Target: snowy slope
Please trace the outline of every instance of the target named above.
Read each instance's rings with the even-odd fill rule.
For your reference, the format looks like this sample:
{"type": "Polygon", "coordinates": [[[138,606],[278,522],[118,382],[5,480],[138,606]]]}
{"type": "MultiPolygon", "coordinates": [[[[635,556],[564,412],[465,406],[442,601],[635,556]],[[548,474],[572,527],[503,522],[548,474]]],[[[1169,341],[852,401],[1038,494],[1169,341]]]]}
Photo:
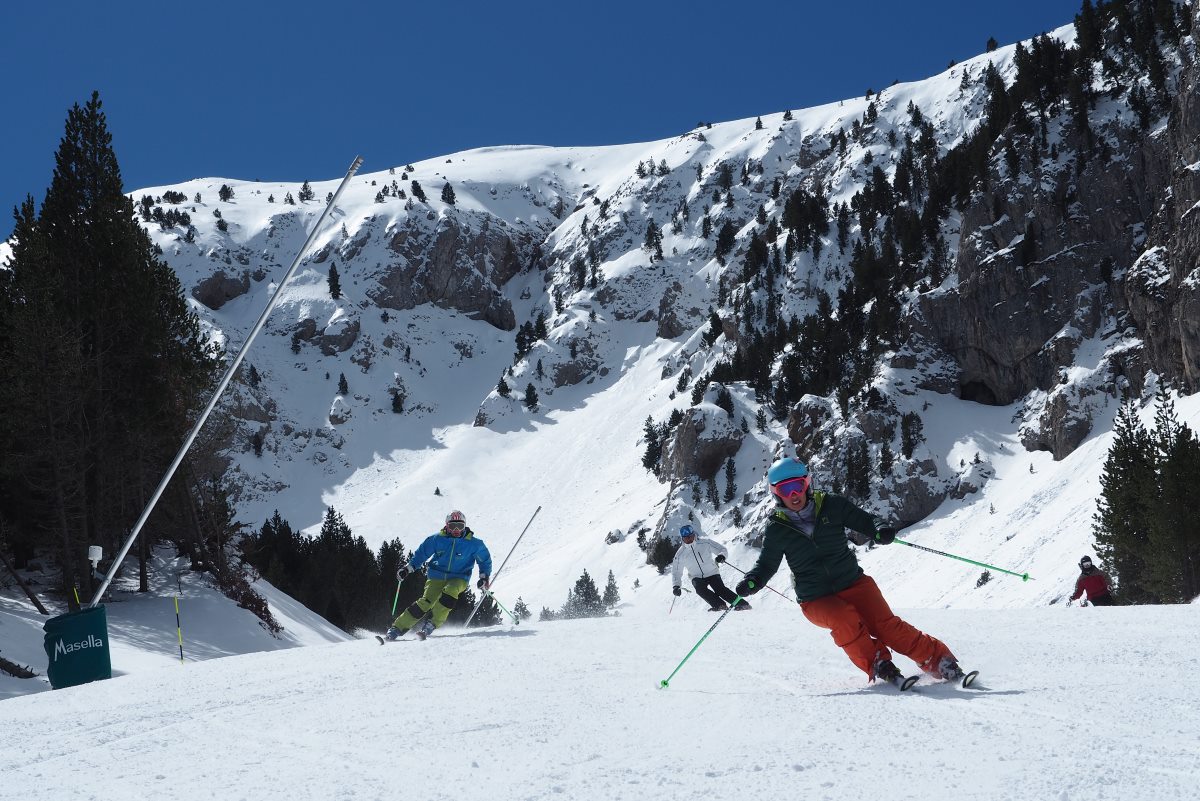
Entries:
{"type": "MultiPolygon", "coordinates": [[[[188,571],[189,561],[159,549],[151,561],[150,588],[146,594],[136,593],[136,575],[115,580],[115,590],[106,595],[105,608],[110,638],[110,655],[114,676],[141,674],[180,664],[178,628],[182,630],[185,665],[232,655],[349,641],[350,637],[263,580],[253,583],[254,588],[267,599],[273,614],[284,630],[273,637],[251,612],[241,609],[208,583],[206,576],[188,571]],[[175,616],[175,598],[179,600],[179,628],[175,616]]],[[[50,689],[45,677],[47,659],[43,646],[45,616],[40,615],[15,586],[0,592],[0,655],[40,674],[37,679],[17,679],[0,672],[0,700],[50,689]]],[[[67,612],[44,594],[42,585],[33,587],[52,616],[67,612]]]]}
{"type": "MultiPolygon", "coordinates": [[[[1200,777],[1200,718],[1190,686],[1200,660],[1186,632],[1197,628],[1200,606],[903,611],[911,621],[946,640],[967,665],[982,668],[981,691],[924,681],[905,696],[889,686],[869,686],[822,631],[810,626],[793,606],[770,594],[756,596],[754,611],[729,615],[663,691],[657,688],[715,619],[687,596],[669,616],[666,599],[648,586],[633,593],[634,602],[609,619],[530,624],[379,646],[370,640],[176,666],[0,704],[6,742],[22,744],[0,751],[0,799],[48,799],[411,799],[471,797],[506,799],[661,799],[789,797],[836,800],[858,798],[984,800],[1191,801],[1200,777]]],[[[897,583],[880,575],[886,592],[897,583]]]]}

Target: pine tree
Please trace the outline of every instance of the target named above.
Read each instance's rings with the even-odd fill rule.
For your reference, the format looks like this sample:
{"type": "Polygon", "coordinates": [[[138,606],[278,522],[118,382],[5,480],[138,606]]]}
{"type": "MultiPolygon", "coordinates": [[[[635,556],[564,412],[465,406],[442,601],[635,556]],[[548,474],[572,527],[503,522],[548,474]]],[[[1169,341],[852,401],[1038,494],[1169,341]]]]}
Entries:
{"type": "Polygon", "coordinates": [[[659,429],[655,424],[652,417],[648,416],[644,425],[644,434],[646,441],[646,449],[642,458],[642,464],[648,470],[657,475],[662,453],[663,445],[659,437],[659,429]]]}
{"type": "Polygon", "coordinates": [[[344,373],[340,373],[337,390],[339,395],[345,396],[349,394],[348,384],[344,373]]]}
{"type": "Polygon", "coordinates": [[[456,201],[456,196],[453,188],[448,181],[443,187],[441,194],[441,201],[450,205],[455,205],[456,201]]]}
{"type": "Polygon", "coordinates": [[[303,182],[301,189],[298,192],[297,197],[300,202],[306,202],[315,198],[315,194],[307,180],[303,182]]]}
{"type": "MultiPolygon", "coordinates": [[[[101,101],[95,92],[87,104],[71,108],[57,153],[54,174],[39,216],[30,197],[17,210],[8,269],[0,270],[0,400],[5,411],[0,427],[4,456],[0,463],[0,502],[14,528],[25,530],[59,562],[64,589],[75,582],[78,554],[94,543],[113,553],[145,500],[145,488],[159,481],[190,424],[190,417],[205,398],[220,362],[183,297],[181,285],[137,221],[133,201],[126,196],[101,101]]],[[[160,503],[160,519],[183,519],[184,493],[178,491],[160,503]]],[[[195,542],[190,529],[175,536],[195,542]]],[[[89,588],[88,570],[79,586],[89,588]]]]}
{"type": "Polygon", "coordinates": [[[524,403],[529,410],[536,412],[539,404],[539,396],[534,386],[530,381],[526,388],[524,396],[524,403]]]}
{"type": "Polygon", "coordinates": [[[511,391],[510,387],[502,375],[497,384],[497,391],[500,396],[506,398],[510,397],[511,391]]]}
{"type": "Polygon", "coordinates": [[[423,203],[427,202],[427,198],[419,182],[415,180],[412,180],[410,186],[414,198],[423,203]]]}
{"type": "Polygon", "coordinates": [[[233,189],[226,184],[222,184],[218,191],[219,199],[223,202],[227,202],[233,198],[235,193],[233,189]]]}
{"type": "Polygon", "coordinates": [[[519,596],[513,608],[513,612],[520,620],[528,620],[532,614],[521,597],[519,596]]]}
{"type": "Polygon", "coordinates": [[[727,461],[725,469],[726,484],[723,499],[727,503],[733,500],[736,496],[736,468],[734,460],[731,456],[727,461]]]}
{"type": "Polygon", "coordinates": [[[611,609],[617,605],[620,601],[620,596],[613,571],[610,569],[602,599],[603,606],[607,609],[611,609]]]}
{"type": "Polygon", "coordinates": [[[341,296],[340,277],[336,267],[336,263],[332,262],[328,272],[328,285],[331,298],[335,300],[339,299],[341,296]]]}
{"type": "Polygon", "coordinates": [[[1097,546],[1097,553],[1117,583],[1120,596],[1132,603],[1157,602],[1159,596],[1149,588],[1151,582],[1146,563],[1150,541],[1151,515],[1156,493],[1155,464],[1152,441],[1138,419],[1135,406],[1130,402],[1119,409],[1114,425],[1114,438],[1102,470],[1093,531],[1097,546]]]}

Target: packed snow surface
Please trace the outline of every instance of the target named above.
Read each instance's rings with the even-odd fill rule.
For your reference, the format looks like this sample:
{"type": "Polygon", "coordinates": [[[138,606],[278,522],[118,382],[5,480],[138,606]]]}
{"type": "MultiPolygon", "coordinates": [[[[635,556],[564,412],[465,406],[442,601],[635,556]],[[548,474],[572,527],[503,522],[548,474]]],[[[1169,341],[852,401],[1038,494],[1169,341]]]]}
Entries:
{"type": "MultiPolygon", "coordinates": [[[[717,618],[687,593],[670,609],[670,597],[642,585],[617,617],[470,630],[442,629],[426,642],[404,640],[381,647],[372,639],[169,665],[99,683],[7,700],[0,705],[6,747],[0,753],[2,799],[378,799],[693,799],[697,798],[910,799],[1194,800],[1200,776],[1200,716],[1191,681],[1200,670],[1195,638],[1200,605],[1161,607],[899,610],[909,621],[948,642],[966,667],[982,670],[978,690],[923,679],[910,694],[867,682],[823,631],[808,624],[795,605],[766,591],[754,597],[753,611],[728,614],[663,690],[658,687],[717,618]]],[[[916,670],[910,661],[897,656],[902,671],[916,670]]],[[[878,574],[885,595],[891,581],[878,574]]]]}

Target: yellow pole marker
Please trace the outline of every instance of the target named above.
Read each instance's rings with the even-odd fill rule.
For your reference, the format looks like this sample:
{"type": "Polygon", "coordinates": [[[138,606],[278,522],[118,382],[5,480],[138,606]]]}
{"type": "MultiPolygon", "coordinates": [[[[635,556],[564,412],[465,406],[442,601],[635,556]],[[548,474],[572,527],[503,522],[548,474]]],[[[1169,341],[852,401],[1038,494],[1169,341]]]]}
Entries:
{"type": "Polygon", "coordinates": [[[177,625],[177,630],[179,647],[180,659],[182,665],[184,663],[182,635],[181,630],[179,610],[179,603],[178,596],[174,596],[174,600],[177,625]]]}

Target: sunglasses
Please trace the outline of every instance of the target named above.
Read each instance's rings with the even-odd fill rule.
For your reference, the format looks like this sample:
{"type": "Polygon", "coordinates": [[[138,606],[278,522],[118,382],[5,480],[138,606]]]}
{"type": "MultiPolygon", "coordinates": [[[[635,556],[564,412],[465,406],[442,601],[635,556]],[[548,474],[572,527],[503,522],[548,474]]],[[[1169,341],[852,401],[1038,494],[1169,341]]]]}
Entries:
{"type": "Polygon", "coordinates": [[[810,487],[810,478],[807,476],[793,478],[787,479],[772,486],[772,490],[776,495],[782,499],[786,499],[793,495],[805,495],[810,487]]]}

